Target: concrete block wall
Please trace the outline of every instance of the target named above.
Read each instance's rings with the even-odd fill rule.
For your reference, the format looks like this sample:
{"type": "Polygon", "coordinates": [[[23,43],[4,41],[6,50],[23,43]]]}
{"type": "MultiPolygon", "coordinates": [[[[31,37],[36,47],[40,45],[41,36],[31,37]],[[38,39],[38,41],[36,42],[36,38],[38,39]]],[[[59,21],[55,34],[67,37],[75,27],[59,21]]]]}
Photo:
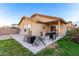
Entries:
{"type": "Polygon", "coordinates": [[[19,29],[17,28],[0,28],[0,35],[4,35],[13,34],[19,34],[19,29]]]}

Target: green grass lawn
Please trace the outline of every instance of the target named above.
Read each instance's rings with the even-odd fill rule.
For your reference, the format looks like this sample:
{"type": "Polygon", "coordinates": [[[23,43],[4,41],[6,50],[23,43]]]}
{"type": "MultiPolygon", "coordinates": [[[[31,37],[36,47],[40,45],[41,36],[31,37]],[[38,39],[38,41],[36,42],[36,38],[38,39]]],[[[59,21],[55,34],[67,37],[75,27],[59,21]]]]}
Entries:
{"type": "Polygon", "coordinates": [[[59,47],[55,49],[46,47],[47,48],[45,48],[41,51],[36,54],[33,54],[32,52],[25,48],[23,46],[13,39],[4,40],[0,40],[0,55],[3,56],[23,56],[21,55],[26,56],[79,56],[79,44],[76,43],[72,41],[67,38],[64,38],[60,39],[60,40],[55,43],[57,43],[59,47]]]}
{"type": "Polygon", "coordinates": [[[65,38],[60,39],[62,40],[57,41],[58,45],[59,45],[60,55],[67,56],[79,56],[79,44],[73,41],[71,40],[73,39],[69,39],[64,37],[65,38]]]}
{"type": "Polygon", "coordinates": [[[9,39],[7,40],[0,40],[0,55],[3,56],[1,55],[6,56],[6,55],[11,56],[16,55],[16,56],[20,55],[18,56],[23,55],[31,55],[33,53],[31,52],[27,49],[25,48],[13,39],[9,39]]]}
{"type": "Polygon", "coordinates": [[[36,55],[38,55],[51,56],[79,56],[79,44],[74,42],[69,39],[64,37],[65,38],[63,38],[56,42],[57,43],[59,47],[55,49],[50,48],[46,48],[41,51],[36,55]]]}

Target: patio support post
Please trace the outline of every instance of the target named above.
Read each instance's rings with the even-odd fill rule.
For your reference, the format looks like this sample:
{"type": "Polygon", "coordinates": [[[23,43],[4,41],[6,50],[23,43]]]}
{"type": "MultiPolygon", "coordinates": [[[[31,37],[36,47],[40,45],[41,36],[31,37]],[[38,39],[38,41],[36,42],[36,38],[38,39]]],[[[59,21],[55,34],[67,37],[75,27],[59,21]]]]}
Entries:
{"type": "Polygon", "coordinates": [[[59,37],[60,35],[60,20],[58,20],[58,27],[59,37]]]}

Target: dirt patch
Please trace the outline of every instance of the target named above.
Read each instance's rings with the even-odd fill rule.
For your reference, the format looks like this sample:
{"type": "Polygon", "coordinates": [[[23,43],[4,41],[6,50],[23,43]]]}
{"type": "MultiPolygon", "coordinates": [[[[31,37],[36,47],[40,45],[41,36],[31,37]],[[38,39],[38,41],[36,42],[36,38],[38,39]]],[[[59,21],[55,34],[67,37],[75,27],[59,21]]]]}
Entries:
{"type": "Polygon", "coordinates": [[[51,44],[47,47],[49,48],[56,49],[60,46],[56,43],[52,43],[54,44],[51,44]]]}

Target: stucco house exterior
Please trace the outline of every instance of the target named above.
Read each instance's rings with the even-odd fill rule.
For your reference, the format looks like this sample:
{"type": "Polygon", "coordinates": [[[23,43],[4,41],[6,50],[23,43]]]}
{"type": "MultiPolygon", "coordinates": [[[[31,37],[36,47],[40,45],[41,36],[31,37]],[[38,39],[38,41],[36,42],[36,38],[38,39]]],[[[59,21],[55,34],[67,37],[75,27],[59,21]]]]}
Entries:
{"type": "Polygon", "coordinates": [[[69,31],[74,28],[75,28],[73,23],[71,22],[73,21],[69,21],[69,23],[68,21],[66,26],[68,31],[69,31]]]}
{"type": "Polygon", "coordinates": [[[58,36],[61,36],[66,34],[67,29],[65,20],[62,18],[54,16],[51,16],[39,14],[34,14],[30,17],[23,16],[21,19],[19,23],[19,29],[20,29],[19,33],[24,35],[28,35],[28,33],[29,29],[32,33],[32,35],[34,35],[39,36],[41,31],[42,31],[44,27],[46,30],[47,31],[57,31],[58,32],[58,36]]]}

